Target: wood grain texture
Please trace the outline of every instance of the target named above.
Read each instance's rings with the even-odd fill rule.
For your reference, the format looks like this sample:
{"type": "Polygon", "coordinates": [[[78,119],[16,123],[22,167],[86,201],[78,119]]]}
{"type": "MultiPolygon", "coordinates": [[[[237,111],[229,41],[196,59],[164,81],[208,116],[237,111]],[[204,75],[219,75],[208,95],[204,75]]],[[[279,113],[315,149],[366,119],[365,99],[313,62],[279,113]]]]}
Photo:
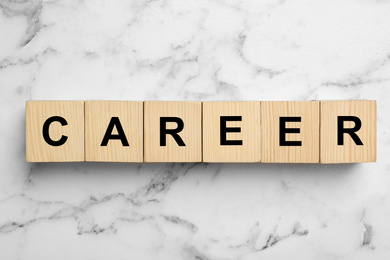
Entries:
{"type": "MultiPolygon", "coordinates": [[[[376,162],[376,138],[377,133],[376,122],[377,113],[376,108],[376,101],[355,100],[357,101],[321,101],[321,121],[320,162],[323,163],[347,163],[370,162],[376,162]],[[344,145],[338,145],[337,140],[337,116],[355,116],[360,118],[362,125],[360,130],[356,132],[356,133],[364,145],[357,145],[348,134],[344,134],[344,145]]],[[[344,122],[344,128],[353,128],[356,124],[353,122],[344,122]]]]}
{"type": "Polygon", "coordinates": [[[261,143],[262,157],[261,161],[264,163],[319,163],[319,101],[265,101],[261,103],[261,143]],[[286,128],[299,128],[301,133],[285,133],[286,141],[301,141],[302,146],[280,146],[280,117],[301,117],[301,122],[285,122],[286,128]]]}
{"type": "Polygon", "coordinates": [[[26,162],[61,162],[84,161],[84,101],[26,101],[26,162]],[[52,140],[58,141],[63,135],[69,137],[62,146],[51,146],[43,139],[43,126],[45,121],[52,116],[58,116],[62,117],[67,121],[67,125],[63,126],[57,122],[53,122],[49,128],[49,135],[52,140]]]}
{"type": "Polygon", "coordinates": [[[249,101],[247,102],[203,102],[203,162],[260,162],[260,102],[249,101]],[[227,122],[227,127],[241,127],[241,132],[234,133],[227,133],[227,140],[242,140],[242,145],[238,146],[232,145],[221,145],[220,120],[220,116],[241,116],[243,121],[231,122],[227,122]]]}
{"type": "MultiPolygon", "coordinates": [[[[202,162],[202,131],[201,127],[202,123],[202,102],[173,101],[145,101],[144,104],[144,148],[144,162],[202,162]],[[184,128],[179,134],[186,146],[179,146],[178,144],[171,135],[166,135],[166,146],[160,146],[160,117],[178,117],[184,121],[184,128]]],[[[175,129],[178,125],[175,123],[167,123],[167,129],[175,129]]]]}
{"type": "MultiPolygon", "coordinates": [[[[86,151],[86,161],[115,162],[143,162],[143,102],[121,101],[85,101],[85,129],[86,151]],[[124,146],[121,140],[109,140],[106,146],[101,146],[102,141],[112,117],[118,117],[121,125],[126,137],[129,146],[124,146]]],[[[112,134],[118,134],[116,126],[115,128],[114,126],[112,134]]]]}

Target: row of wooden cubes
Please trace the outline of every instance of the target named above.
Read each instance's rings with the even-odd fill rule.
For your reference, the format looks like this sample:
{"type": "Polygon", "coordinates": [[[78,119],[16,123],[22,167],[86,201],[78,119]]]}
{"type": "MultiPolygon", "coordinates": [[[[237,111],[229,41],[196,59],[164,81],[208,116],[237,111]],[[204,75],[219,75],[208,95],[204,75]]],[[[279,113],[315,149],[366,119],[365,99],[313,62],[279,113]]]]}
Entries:
{"type": "Polygon", "coordinates": [[[224,162],[228,163],[249,162],[274,163],[343,163],[376,162],[376,101],[355,100],[357,101],[260,101],[210,102],[170,101],[147,101],[143,102],[127,101],[26,101],[26,158],[28,162],[56,162],[79,161],[122,162],[224,162]]]}

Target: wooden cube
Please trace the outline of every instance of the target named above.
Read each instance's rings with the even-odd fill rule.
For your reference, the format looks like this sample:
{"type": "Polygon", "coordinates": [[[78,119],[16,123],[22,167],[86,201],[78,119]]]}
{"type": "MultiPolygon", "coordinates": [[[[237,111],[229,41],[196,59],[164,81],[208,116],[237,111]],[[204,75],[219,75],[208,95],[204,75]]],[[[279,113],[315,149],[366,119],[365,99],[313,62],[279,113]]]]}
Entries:
{"type": "Polygon", "coordinates": [[[86,161],[115,162],[143,162],[143,102],[121,101],[85,101],[85,115],[86,161]]]}
{"type": "Polygon", "coordinates": [[[359,100],[357,101],[321,101],[321,138],[320,145],[321,149],[320,154],[320,163],[347,163],[370,162],[376,162],[376,101],[369,101],[359,100]]]}
{"type": "Polygon", "coordinates": [[[319,102],[315,101],[295,101],[291,102],[283,101],[266,101],[261,103],[261,144],[262,154],[261,161],[264,163],[319,163],[319,102]]]}
{"type": "Polygon", "coordinates": [[[255,102],[250,101],[246,102],[203,102],[203,162],[260,162],[260,102],[255,102]]]}
{"type": "Polygon", "coordinates": [[[26,101],[26,162],[59,162],[84,161],[84,101],[26,101]]]}
{"type": "Polygon", "coordinates": [[[145,149],[144,158],[144,162],[202,162],[202,148],[201,109],[202,105],[201,102],[171,101],[144,101],[144,133],[145,137],[144,142],[145,149]]]}

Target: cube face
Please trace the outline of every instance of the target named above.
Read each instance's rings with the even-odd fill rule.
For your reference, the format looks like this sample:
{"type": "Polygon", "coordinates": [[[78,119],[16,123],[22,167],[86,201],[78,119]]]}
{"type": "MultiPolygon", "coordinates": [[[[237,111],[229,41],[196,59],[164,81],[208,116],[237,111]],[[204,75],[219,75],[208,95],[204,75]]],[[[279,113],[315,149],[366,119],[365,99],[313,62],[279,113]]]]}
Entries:
{"type": "Polygon", "coordinates": [[[121,101],[85,101],[85,125],[86,155],[86,161],[115,162],[143,162],[143,102],[121,101]]]}
{"type": "Polygon", "coordinates": [[[201,130],[202,121],[201,114],[202,106],[202,102],[171,101],[144,101],[144,108],[144,161],[147,162],[202,162],[202,128],[201,130]]]}
{"type": "Polygon", "coordinates": [[[319,102],[315,101],[294,101],[290,102],[284,101],[265,101],[261,103],[261,144],[262,156],[261,161],[265,163],[319,163],[319,102]]]}
{"type": "Polygon", "coordinates": [[[67,162],[84,161],[84,101],[26,101],[26,162],[67,162]]]}
{"type": "Polygon", "coordinates": [[[250,101],[246,102],[203,102],[203,162],[260,162],[260,102],[255,102],[250,101]]]}
{"type": "Polygon", "coordinates": [[[320,147],[321,163],[347,163],[370,162],[376,162],[376,101],[370,101],[359,100],[355,101],[321,101],[321,136],[320,147]]]}

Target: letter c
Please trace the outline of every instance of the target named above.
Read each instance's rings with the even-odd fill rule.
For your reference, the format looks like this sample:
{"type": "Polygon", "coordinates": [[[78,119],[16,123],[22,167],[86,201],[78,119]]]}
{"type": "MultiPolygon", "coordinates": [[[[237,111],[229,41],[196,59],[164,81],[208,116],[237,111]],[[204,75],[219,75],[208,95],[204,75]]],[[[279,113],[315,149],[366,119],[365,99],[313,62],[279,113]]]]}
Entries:
{"type": "Polygon", "coordinates": [[[56,121],[60,123],[63,127],[64,126],[68,125],[67,121],[62,117],[58,116],[55,116],[48,118],[43,125],[43,137],[44,139],[49,145],[54,146],[60,146],[64,144],[67,141],[68,137],[63,135],[61,137],[58,141],[55,141],[50,138],[49,133],[49,128],[51,124],[52,123],[56,121]]]}

